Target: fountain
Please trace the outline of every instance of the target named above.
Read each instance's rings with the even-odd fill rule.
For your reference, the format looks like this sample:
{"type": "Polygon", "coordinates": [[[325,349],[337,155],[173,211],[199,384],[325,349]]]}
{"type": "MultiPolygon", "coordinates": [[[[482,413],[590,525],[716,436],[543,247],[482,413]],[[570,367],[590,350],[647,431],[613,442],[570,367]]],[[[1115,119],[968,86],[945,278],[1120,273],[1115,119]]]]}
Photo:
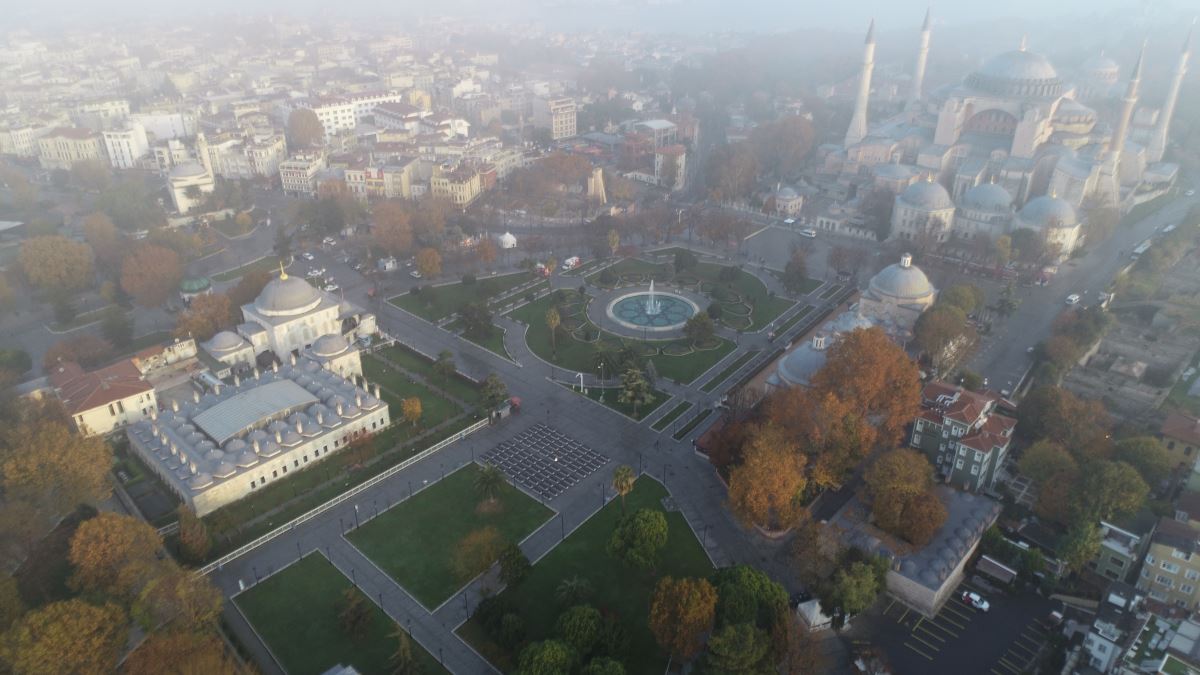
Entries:
{"type": "Polygon", "coordinates": [[[652,317],[661,314],[661,307],[660,303],[656,298],[654,288],[654,282],[651,278],[647,299],[645,305],[645,314],[652,317]]]}

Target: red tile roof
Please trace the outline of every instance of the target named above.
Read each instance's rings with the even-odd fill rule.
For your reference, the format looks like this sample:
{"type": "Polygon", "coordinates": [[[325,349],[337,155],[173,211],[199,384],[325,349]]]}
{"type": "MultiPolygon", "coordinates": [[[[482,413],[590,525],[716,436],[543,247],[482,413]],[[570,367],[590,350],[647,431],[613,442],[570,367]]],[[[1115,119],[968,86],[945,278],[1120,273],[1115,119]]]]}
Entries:
{"type": "Polygon", "coordinates": [[[153,390],[152,385],[141,378],[141,374],[131,360],[127,359],[93,372],[84,372],[80,366],[73,362],[63,363],[50,377],[50,382],[55,388],[68,413],[74,415],[153,390]]]}
{"type": "Polygon", "coordinates": [[[1164,421],[1159,432],[1164,436],[1179,440],[1189,444],[1200,445],[1200,420],[1175,412],[1171,412],[1164,421]]]}
{"type": "Polygon", "coordinates": [[[1011,433],[1017,421],[1013,418],[996,414],[993,405],[1001,399],[990,392],[977,393],[944,382],[936,381],[927,384],[922,391],[923,407],[917,417],[942,425],[948,419],[971,427],[970,431],[957,439],[960,444],[981,452],[989,452],[996,448],[1006,448],[1011,440],[1011,433]],[[982,424],[975,428],[982,417],[982,424]]]}

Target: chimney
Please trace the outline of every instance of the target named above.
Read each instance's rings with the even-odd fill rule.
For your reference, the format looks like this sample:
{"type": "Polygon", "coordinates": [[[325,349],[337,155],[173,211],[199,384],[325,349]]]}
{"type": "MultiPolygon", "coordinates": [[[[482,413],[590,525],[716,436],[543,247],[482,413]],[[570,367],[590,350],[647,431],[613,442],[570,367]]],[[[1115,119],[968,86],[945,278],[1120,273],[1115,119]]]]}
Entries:
{"type": "Polygon", "coordinates": [[[222,393],[221,392],[222,385],[219,383],[213,385],[213,393],[218,396],[222,393]]]}
{"type": "Polygon", "coordinates": [[[343,414],[343,410],[344,410],[342,402],[339,400],[336,404],[336,412],[338,416],[342,416],[343,414]]]}
{"type": "Polygon", "coordinates": [[[289,354],[290,365],[295,366],[297,362],[297,361],[296,357],[294,353],[289,354]]]}
{"type": "Polygon", "coordinates": [[[278,373],[278,362],[273,360],[272,365],[272,369],[273,373],[278,373]]]}
{"type": "Polygon", "coordinates": [[[178,413],[180,409],[179,404],[177,400],[172,400],[171,403],[171,407],[173,412],[178,413]]]}
{"type": "Polygon", "coordinates": [[[316,422],[319,426],[323,424],[323,412],[319,410],[315,414],[316,422]]]}
{"type": "Polygon", "coordinates": [[[901,256],[900,263],[901,268],[910,268],[912,265],[912,255],[909,253],[905,253],[901,256]]]}
{"type": "Polygon", "coordinates": [[[275,432],[275,439],[277,443],[281,443],[282,441],[282,436],[281,431],[277,430],[275,432]]]}
{"type": "Polygon", "coordinates": [[[377,383],[375,384],[374,385],[374,394],[375,398],[380,399],[381,399],[381,391],[380,387],[378,383],[377,383]]]}
{"type": "Polygon", "coordinates": [[[361,407],[362,405],[362,390],[356,390],[355,397],[355,405],[361,407]]]}
{"type": "Polygon", "coordinates": [[[261,447],[259,439],[256,438],[252,440],[252,447],[255,453],[258,454],[261,452],[261,447]]]}
{"type": "Polygon", "coordinates": [[[240,386],[241,382],[239,374],[235,373],[234,372],[233,381],[234,387],[236,387],[240,386]]]}
{"type": "Polygon", "coordinates": [[[198,404],[200,400],[200,396],[199,392],[193,389],[193,402],[198,404]]]}
{"type": "Polygon", "coordinates": [[[301,419],[297,419],[296,422],[296,429],[297,433],[303,433],[303,420],[301,419]]]}

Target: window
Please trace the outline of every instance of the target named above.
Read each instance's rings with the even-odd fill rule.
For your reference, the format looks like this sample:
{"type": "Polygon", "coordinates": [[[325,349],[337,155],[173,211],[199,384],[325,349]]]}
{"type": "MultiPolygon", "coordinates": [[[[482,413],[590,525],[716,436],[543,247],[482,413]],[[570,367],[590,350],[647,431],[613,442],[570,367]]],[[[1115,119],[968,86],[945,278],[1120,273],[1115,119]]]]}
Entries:
{"type": "Polygon", "coordinates": [[[323,449],[324,453],[328,453],[328,445],[325,445],[323,449]]]}
{"type": "Polygon", "coordinates": [[[300,460],[294,460],[294,467],[298,468],[300,462],[298,461],[300,460]]]}
{"type": "Polygon", "coordinates": [[[303,456],[303,460],[306,464],[309,460],[309,459],[307,455],[305,455],[303,456]]]}
{"type": "Polygon", "coordinates": [[[1168,561],[1162,561],[1160,564],[1160,569],[1164,570],[1172,574],[1177,574],[1180,568],[1177,564],[1166,562],[1168,561]]]}
{"type": "Polygon", "coordinates": [[[273,470],[272,474],[272,478],[278,478],[278,470],[273,470]]]}
{"type": "Polygon", "coordinates": [[[977,462],[982,462],[983,460],[983,453],[978,451],[975,451],[974,456],[974,460],[977,462]]]}
{"type": "Polygon", "coordinates": [[[1190,594],[1193,592],[1194,588],[1191,584],[1181,584],[1179,589],[1182,593],[1191,595],[1190,594]]]}
{"type": "Polygon", "coordinates": [[[1172,557],[1186,561],[1191,559],[1191,554],[1187,552],[1176,549],[1172,551],[1172,557]]]}
{"type": "Polygon", "coordinates": [[[919,432],[924,429],[924,419],[917,419],[915,423],[915,431],[919,432]]]}
{"type": "Polygon", "coordinates": [[[1152,566],[1157,563],[1154,557],[1150,555],[1147,555],[1145,559],[1146,564],[1152,566]]]}
{"type": "Polygon", "coordinates": [[[955,465],[956,469],[962,469],[964,464],[962,459],[960,459],[956,461],[955,465]]]}
{"type": "Polygon", "coordinates": [[[975,464],[973,464],[971,468],[971,474],[974,475],[978,475],[979,471],[979,465],[975,464]]]}
{"type": "Polygon", "coordinates": [[[1196,570],[1188,568],[1190,569],[1185,570],[1185,578],[1189,580],[1195,580],[1200,579],[1200,573],[1196,570]]]}
{"type": "Polygon", "coordinates": [[[285,475],[288,471],[286,464],[285,464],[283,465],[282,466],[282,471],[285,475]]]}
{"type": "Polygon", "coordinates": [[[251,489],[255,489],[256,487],[256,481],[251,480],[250,487],[251,489]]]}
{"type": "Polygon", "coordinates": [[[1162,575],[1157,575],[1155,579],[1156,583],[1171,588],[1173,587],[1173,580],[1169,577],[1162,575]]]}
{"type": "Polygon", "coordinates": [[[1170,451],[1171,450],[1175,449],[1176,444],[1174,440],[1172,440],[1167,443],[1167,447],[1170,451]]]}
{"type": "Polygon", "coordinates": [[[1124,568],[1126,564],[1126,561],[1122,559],[1115,556],[1110,556],[1110,563],[1118,568],[1124,568]]]}

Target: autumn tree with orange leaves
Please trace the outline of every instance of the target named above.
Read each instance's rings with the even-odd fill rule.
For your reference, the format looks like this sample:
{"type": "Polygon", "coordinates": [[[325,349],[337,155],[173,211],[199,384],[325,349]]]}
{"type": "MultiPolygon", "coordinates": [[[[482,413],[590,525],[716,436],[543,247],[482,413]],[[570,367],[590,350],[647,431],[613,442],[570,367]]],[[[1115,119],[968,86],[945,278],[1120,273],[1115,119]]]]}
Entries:
{"type": "Polygon", "coordinates": [[[140,520],[110,512],[103,512],[81,524],[72,538],[68,557],[74,568],[70,583],[76,589],[82,592],[97,592],[123,598],[134,597],[160,562],[156,555],[162,547],[161,537],[153,527],[140,520]]]}
{"type": "Polygon", "coordinates": [[[743,462],[731,471],[729,485],[729,498],[731,510],[743,523],[771,528],[786,528],[795,524],[802,513],[801,502],[807,483],[805,470],[806,458],[799,450],[795,442],[783,428],[769,424],[759,426],[751,431],[743,453],[743,462]]]}
{"type": "Polygon", "coordinates": [[[826,488],[841,484],[860,462],[867,457],[878,441],[878,432],[859,408],[833,392],[812,390],[801,387],[795,387],[775,392],[766,403],[766,418],[783,429],[798,443],[800,451],[808,457],[810,481],[817,487],[826,488]]]}
{"type": "Polygon", "coordinates": [[[373,223],[372,238],[376,246],[388,255],[395,256],[406,254],[413,247],[413,232],[412,219],[407,206],[397,200],[387,200],[376,204],[373,210],[373,223]]]}
{"type": "Polygon", "coordinates": [[[898,440],[904,428],[918,412],[921,400],[921,386],[917,366],[879,327],[852,330],[830,349],[825,365],[813,376],[812,387],[817,393],[833,393],[871,420],[879,428],[879,442],[892,443],[898,440]]]}
{"type": "Polygon", "coordinates": [[[187,310],[180,314],[174,333],[176,337],[192,337],[198,341],[208,340],[218,332],[234,325],[236,319],[231,301],[228,295],[215,293],[195,297],[187,310]]]}
{"type": "Polygon", "coordinates": [[[170,631],[150,634],[129,656],[123,664],[122,672],[126,675],[159,675],[163,673],[221,675],[233,675],[243,672],[232,655],[227,652],[220,638],[214,633],[195,633],[184,631],[170,631]]]}
{"type": "Polygon", "coordinates": [[[113,603],[98,605],[79,599],[71,599],[46,605],[27,614],[12,627],[7,639],[0,644],[5,662],[10,666],[13,672],[29,675],[58,675],[62,673],[77,673],[83,675],[99,675],[116,671],[117,661],[125,644],[128,633],[128,622],[124,609],[113,603]]]}
{"type": "Polygon", "coordinates": [[[133,298],[136,303],[144,307],[157,307],[163,305],[171,295],[177,292],[183,273],[182,263],[177,253],[172,249],[152,244],[142,244],[127,255],[122,263],[120,280],[121,288],[133,298]]]}
{"type": "Polygon", "coordinates": [[[659,580],[651,601],[649,624],[657,642],[674,660],[686,662],[692,659],[702,649],[704,636],[710,632],[714,626],[717,597],[717,591],[708,580],[700,578],[685,578],[677,579],[667,576],[659,580]]]}

